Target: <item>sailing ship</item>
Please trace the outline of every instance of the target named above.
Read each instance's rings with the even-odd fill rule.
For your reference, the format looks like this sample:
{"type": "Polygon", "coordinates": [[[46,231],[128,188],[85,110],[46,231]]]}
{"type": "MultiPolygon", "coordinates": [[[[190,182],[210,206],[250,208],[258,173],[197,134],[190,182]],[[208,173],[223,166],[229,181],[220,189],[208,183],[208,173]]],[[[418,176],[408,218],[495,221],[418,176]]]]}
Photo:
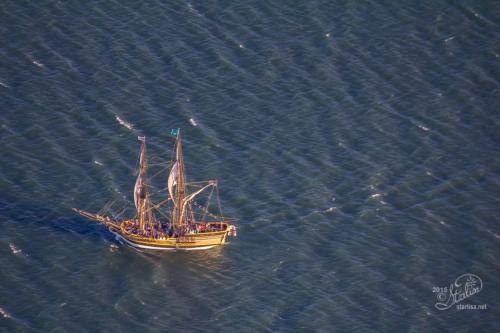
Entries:
{"type": "Polygon", "coordinates": [[[201,250],[211,248],[225,244],[228,236],[236,236],[236,228],[232,223],[235,219],[223,218],[218,197],[218,180],[191,183],[187,183],[183,154],[180,129],[174,129],[171,133],[175,138],[175,157],[168,176],[166,189],[167,199],[155,204],[152,199],[149,182],[147,178],[148,162],[146,156],[146,140],[143,135],[138,138],[141,143],[139,158],[138,174],[134,188],[135,216],[126,220],[73,208],[76,213],[105,225],[120,240],[131,246],[138,248],[156,250],[201,250]],[[219,210],[219,216],[209,212],[210,200],[215,191],[219,210]],[[202,192],[207,192],[211,189],[205,206],[198,205],[195,200],[202,192]],[[190,192],[188,187],[194,187],[197,189],[190,192]],[[158,213],[163,218],[157,218],[158,213]]]}

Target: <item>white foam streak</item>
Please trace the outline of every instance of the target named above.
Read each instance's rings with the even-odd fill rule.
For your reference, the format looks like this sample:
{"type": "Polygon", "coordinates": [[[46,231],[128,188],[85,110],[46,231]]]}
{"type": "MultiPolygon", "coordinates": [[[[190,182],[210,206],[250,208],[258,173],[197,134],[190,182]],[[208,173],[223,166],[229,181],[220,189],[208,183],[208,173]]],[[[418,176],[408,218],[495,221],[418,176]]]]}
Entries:
{"type": "Polygon", "coordinates": [[[8,312],[1,308],[0,309],[0,314],[5,318],[11,318],[11,316],[8,312]]]}
{"type": "Polygon", "coordinates": [[[424,126],[419,124],[420,125],[417,125],[419,128],[425,131],[429,131],[430,129],[424,126]]]}
{"type": "Polygon", "coordinates": [[[36,60],[32,60],[32,63],[39,67],[43,68],[44,66],[44,65],[36,60]]]}
{"type": "Polygon", "coordinates": [[[13,254],[14,254],[22,253],[22,249],[21,251],[19,248],[17,248],[15,244],[11,243],[9,243],[9,246],[13,254]]]}
{"type": "Polygon", "coordinates": [[[115,115],[115,119],[119,122],[119,124],[125,127],[130,130],[134,130],[132,129],[134,128],[132,124],[122,119],[118,116],[115,115]]]}
{"type": "Polygon", "coordinates": [[[188,2],[187,5],[188,9],[197,16],[200,17],[204,16],[199,12],[199,11],[194,8],[192,4],[188,2]]]}

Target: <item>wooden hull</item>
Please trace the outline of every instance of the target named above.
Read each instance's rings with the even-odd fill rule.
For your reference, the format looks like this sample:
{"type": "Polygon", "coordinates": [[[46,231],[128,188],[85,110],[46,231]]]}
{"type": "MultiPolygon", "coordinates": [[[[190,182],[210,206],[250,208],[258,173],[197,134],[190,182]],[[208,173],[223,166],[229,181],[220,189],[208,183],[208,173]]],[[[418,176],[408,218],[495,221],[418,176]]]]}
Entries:
{"type": "Polygon", "coordinates": [[[163,239],[152,239],[133,234],[126,233],[119,229],[110,228],[111,232],[116,235],[118,239],[133,247],[137,248],[153,250],[203,250],[208,249],[225,244],[227,236],[229,232],[228,230],[223,231],[194,234],[187,235],[176,238],[172,237],[163,239]]]}
{"type": "Polygon", "coordinates": [[[147,237],[130,232],[131,228],[126,228],[134,225],[137,221],[131,220],[119,221],[97,214],[87,212],[74,208],[74,210],[81,215],[105,225],[120,240],[131,246],[138,248],[156,250],[202,250],[211,248],[217,246],[224,245],[228,236],[236,236],[236,227],[225,222],[217,222],[197,223],[197,225],[205,228],[208,232],[189,233],[179,237],[170,237],[166,236],[158,238],[147,237]]]}

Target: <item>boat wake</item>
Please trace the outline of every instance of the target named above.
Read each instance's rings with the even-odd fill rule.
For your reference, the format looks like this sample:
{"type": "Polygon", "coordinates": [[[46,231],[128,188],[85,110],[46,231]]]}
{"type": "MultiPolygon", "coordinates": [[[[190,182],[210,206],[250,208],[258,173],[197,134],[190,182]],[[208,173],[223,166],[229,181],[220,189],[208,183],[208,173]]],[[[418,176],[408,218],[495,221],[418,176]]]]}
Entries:
{"type": "Polygon", "coordinates": [[[116,252],[119,248],[119,246],[115,244],[111,244],[109,250],[110,248],[110,252],[116,252]]]}

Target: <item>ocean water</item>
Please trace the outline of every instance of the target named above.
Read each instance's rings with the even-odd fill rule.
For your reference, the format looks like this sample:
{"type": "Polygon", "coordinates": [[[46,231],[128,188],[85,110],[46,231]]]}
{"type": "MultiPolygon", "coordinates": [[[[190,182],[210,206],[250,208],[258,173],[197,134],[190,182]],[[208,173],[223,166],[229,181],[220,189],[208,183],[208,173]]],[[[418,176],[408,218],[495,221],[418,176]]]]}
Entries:
{"type": "MultiPolygon", "coordinates": [[[[500,330],[500,85],[500,2],[486,1],[30,1],[5,0],[0,4],[0,139],[0,332],[492,332],[500,330]],[[152,164],[168,161],[172,149],[171,128],[182,128],[187,172],[190,180],[219,179],[223,214],[237,218],[238,236],[223,248],[200,252],[142,253],[118,243],[105,228],[72,213],[72,206],[96,212],[112,200],[114,212],[133,206],[132,191],[139,147],[137,135],[147,135],[152,164]],[[436,309],[438,291],[468,272],[481,280],[483,289],[458,304],[486,305],[486,309],[436,309]]],[[[157,179],[159,187],[166,179],[166,174],[157,179]]]]}

